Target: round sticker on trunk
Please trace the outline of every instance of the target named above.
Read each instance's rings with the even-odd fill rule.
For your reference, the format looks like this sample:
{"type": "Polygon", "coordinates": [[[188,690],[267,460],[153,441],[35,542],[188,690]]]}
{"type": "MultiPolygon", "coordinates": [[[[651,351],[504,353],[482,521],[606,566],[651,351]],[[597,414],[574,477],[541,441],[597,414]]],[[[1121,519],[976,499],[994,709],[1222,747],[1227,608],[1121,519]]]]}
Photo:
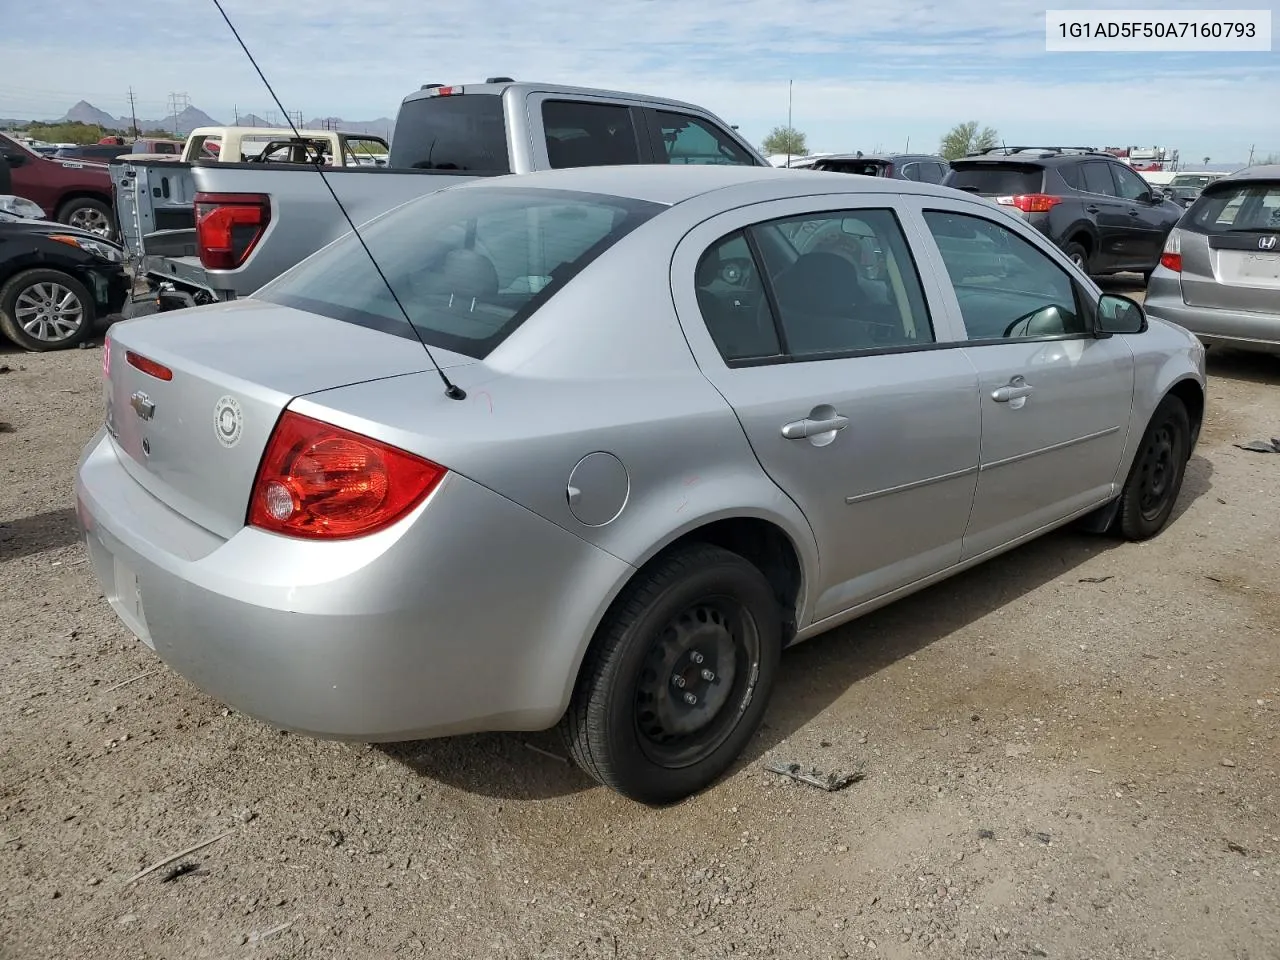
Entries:
{"type": "Polygon", "coordinates": [[[215,405],[214,429],[219,441],[223,446],[229,448],[233,446],[239,441],[243,426],[243,416],[240,404],[234,397],[227,395],[220,398],[215,405]]]}

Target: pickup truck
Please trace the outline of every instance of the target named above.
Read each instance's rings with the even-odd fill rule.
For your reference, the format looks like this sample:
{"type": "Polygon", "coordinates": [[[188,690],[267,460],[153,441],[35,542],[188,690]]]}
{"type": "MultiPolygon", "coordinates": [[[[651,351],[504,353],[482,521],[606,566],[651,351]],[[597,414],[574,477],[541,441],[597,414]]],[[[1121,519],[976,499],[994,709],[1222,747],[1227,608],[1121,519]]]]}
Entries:
{"type": "Polygon", "coordinates": [[[490,78],[483,83],[460,85],[428,84],[405,98],[400,106],[386,166],[325,166],[247,162],[121,160],[111,165],[124,243],[162,309],[228,300],[246,296],[317,250],[349,231],[348,223],[316,171],[320,168],[356,224],[361,224],[415,197],[478,177],[520,174],[546,169],[620,164],[699,163],[768,166],[767,161],[727,124],[699,106],[645,95],[490,78]]]}
{"type": "Polygon", "coordinates": [[[115,240],[118,226],[112,210],[112,180],[106,165],[70,160],[51,159],[0,133],[0,151],[11,182],[6,191],[39,204],[47,218],[115,240]]]}

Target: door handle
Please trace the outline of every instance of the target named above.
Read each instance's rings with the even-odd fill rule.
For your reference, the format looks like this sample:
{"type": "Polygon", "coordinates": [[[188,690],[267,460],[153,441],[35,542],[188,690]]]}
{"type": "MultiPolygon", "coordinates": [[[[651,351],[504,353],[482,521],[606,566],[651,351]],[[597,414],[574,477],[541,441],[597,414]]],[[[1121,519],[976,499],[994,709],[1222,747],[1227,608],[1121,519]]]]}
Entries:
{"type": "Polygon", "coordinates": [[[1129,216],[1136,217],[1140,216],[1140,212],[1137,208],[1132,208],[1128,210],[1129,216]]]}
{"type": "Polygon", "coordinates": [[[994,390],[991,395],[992,399],[996,402],[1006,403],[1029,396],[1034,392],[1034,388],[1025,381],[1024,377],[1020,375],[1012,378],[1008,384],[994,390]]]}
{"type": "Polygon", "coordinates": [[[1098,213],[1100,209],[1096,204],[1091,204],[1085,207],[1087,212],[1092,213],[1098,213]]]}
{"type": "Polygon", "coordinates": [[[816,419],[806,418],[785,424],[782,428],[782,437],[791,440],[799,440],[829,432],[842,430],[850,423],[847,417],[836,414],[826,419],[816,419]]]}

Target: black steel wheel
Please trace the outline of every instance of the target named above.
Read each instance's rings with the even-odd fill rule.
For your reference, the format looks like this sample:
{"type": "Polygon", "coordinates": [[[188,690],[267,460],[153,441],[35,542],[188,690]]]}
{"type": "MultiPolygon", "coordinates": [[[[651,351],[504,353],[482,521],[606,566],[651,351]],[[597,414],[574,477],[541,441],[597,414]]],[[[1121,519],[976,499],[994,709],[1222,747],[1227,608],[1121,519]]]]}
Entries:
{"type": "Polygon", "coordinates": [[[1121,495],[1117,521],[1119,532],[1128,540],[1142,540],[1154,536],[1167,524],[1181,489],[1190,450],[1190,420],[1185,406],[1176,396],[1166,396],[1157,407],[1143,436],[1121,495]]]}
{"type": "Polygon", "coordinates": [[[737,554],[706,544],[692,544],[672,551],[643,570],[614,603],[590,648],[561,728],[569,752],[579,766],[596,780],[640,802],[668,804],[713,783],[732,763],[758,727],[772,689],[781,648],[781,616],[770,584],[757,568],[737,554]]]}

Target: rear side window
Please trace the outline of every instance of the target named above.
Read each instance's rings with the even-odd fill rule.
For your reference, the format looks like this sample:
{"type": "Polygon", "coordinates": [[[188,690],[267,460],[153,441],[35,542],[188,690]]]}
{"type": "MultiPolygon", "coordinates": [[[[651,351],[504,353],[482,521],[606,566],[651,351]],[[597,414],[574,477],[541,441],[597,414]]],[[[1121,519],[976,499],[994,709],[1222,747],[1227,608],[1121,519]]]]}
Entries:
{"type": "Polygon", "coordinates": [[[725,361],[766,358],[783,354],[800,361],[934,343],[934,335],[920,281],[899,224],[892,211],[857,209],[770,221],[754,225],[747,230],[760,257],[757,261],[741,230],[713,245],[700,259],[695,280],[701,313],[725,361]]]}
{"type": "Polygon", "coordinates": [[[1260,232],[1280,232],[1280,181],[1242,183],[1207,189],[1191,207],[1185,225],[1203,233],[1260,232]]]}
{"type": "Polygon", "coordinates": [[[575,101],[550,101],[543,102],[542,117],[550,166],[554,169],[612,165],[640,164],[640,148],[630,108],[621,105],[575,101]]]}
{"type": "Polygon", "coordinates": [[[1082,189],[1090,193],[1107,196],[1116,196],[1117,194],[1115,182],[1111,173],[1111,164],[1106,161],[1090,161],[1081,165],[1082,183],[1082,189]]]}
{"type": "Polygon", "coordinates": [[[1044,173],[1043,168],[1035,165],[979,163],[954,165],[946,181],[948,186],[990,196],[1000,196],[1039,193],[1042,188],[1044,173]]]}
{"type": "Polygon", "coordinates": [[[755,159],[727,134],[708,121],[688,115],[669,111],[654,111],[666,163],[672,164],[735,165],[756,165],[755,159]]]}
{"type": "Polygon", "coordinates": [[[914,181],[919,181],[922,179],[920,169],[921,165],[915,162],[911,162],[903,166],[901,170],[902,178],[914,181]]]}
{"type": "Polygon", "coordinates": [[[511,171],[502,98],[497,94],[465,94],[452,96],[432,96],[402,103],[389,156],[389,167],[488,173],[507,173],[511,171]]]}
{"type": "Polygon", "coordinates": [[[388,283],[384,283],[354,235],[348,234],[268,284],[255,297],[415,340],[395,302],[401,303],[425,343],[482,359],[601,253],[665,207],[659,204],[597,194],[515,188],[468,187],[429,194],[399,207],[360,230],[388,283]]]}

